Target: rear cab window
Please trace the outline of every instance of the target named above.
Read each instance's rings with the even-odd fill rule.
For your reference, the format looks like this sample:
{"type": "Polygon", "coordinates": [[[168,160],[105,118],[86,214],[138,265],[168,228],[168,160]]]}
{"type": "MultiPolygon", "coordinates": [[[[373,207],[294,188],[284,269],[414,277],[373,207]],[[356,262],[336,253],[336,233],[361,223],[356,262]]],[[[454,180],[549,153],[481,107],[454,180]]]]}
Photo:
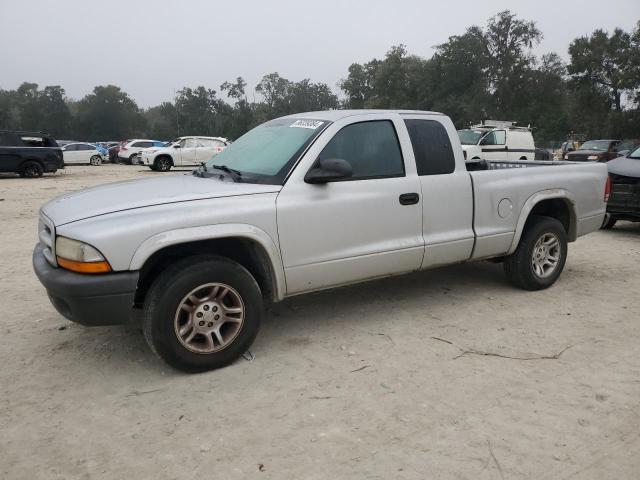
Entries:
{"type": "Polygon", "coordinates": [[[416,163],[418,176],[432,175],[449,174],[455,170],[455,159],[449,136],[444,126],[438,121],[426,119],[406,119],[404,121],[408,131],[412,146],[416,163]]]}

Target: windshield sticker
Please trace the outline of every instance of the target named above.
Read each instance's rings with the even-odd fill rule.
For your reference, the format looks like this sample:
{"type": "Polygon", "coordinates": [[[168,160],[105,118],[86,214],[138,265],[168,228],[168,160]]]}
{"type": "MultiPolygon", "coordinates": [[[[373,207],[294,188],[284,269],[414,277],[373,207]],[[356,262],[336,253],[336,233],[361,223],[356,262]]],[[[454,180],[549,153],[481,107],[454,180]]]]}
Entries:
{"type": "Polygon", "coordinates": [[[317,129],[323,123],[322,121],[306,120],[298,120],[289,126],[292,128],[296,128],[317,129]]]}

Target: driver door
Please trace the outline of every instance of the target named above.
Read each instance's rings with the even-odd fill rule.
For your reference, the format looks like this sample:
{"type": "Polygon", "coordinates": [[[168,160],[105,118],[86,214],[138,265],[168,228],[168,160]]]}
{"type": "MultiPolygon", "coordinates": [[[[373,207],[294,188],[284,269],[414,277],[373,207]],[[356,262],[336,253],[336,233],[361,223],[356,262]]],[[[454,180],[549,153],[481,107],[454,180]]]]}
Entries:
{"type": "Polygon", "coordinates": [[[278,231],[286,278],[288,295],[420,269],[425,247],[422,236],[422,201],[420,195],[420,183],[413,163],[405,164],[402,151],[411,148],[407,134],[399,120],[391,120],[388,115],[377,115],[370,121],[357,121],[352,117],[332,124],[307,153],[286,183],[277,198],[277,215],[278,231]],[[305,174],[318,159],[341,158],[350,163],[353,169],[353,177],[322,184],[311,184],[304,181],[305,174]],[[405,146],[401,148],[400,138],[405,146]]]}
{"type": "Polygon", "coordinates": [[[180,165],[196,165],[196,151],[197,143],[196,139],[192,138],[188,138],[181,141],[180,156],[180,165]]]}

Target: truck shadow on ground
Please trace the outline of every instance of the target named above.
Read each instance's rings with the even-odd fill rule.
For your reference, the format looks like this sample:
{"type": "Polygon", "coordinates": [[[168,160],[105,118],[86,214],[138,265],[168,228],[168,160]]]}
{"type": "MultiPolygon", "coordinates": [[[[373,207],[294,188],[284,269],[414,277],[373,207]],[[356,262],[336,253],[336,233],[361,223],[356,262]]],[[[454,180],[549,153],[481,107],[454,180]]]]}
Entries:
{"type": "MultiPolygon", "coordinates": [[[[431,309],[450,304],[454,296],[460,298],[471,296],[486,297],[488,290],[499,288],[513,288],[507,282],[502,271],[502,266],[486,262],[476,262],[386,278],[294,297],[273,305],[268,310],[253,349],[258,361],[277,354],[298,338],[305,337],[305,342],[325,341],[335,335],[335,325],[356,330],[369,328],[369,317],[367,313],[373,305],[377,313],[392,319],[409,304],[420,311],[422,304],[427,318],[431,309]]],[[[86,328],[58,318],[58,326],[51,326],[59,343],[51,347],[59,365],[81,361],[85,368],[96,368],[104,374],[126,375],[134,370],[143,370],[150,380],[160,373],[166,380],[166,374],[180,375],[154,356],[146,344],[138,325],[86,328]],[[66,358],[64,352],[71,352],[66,358]]]]}

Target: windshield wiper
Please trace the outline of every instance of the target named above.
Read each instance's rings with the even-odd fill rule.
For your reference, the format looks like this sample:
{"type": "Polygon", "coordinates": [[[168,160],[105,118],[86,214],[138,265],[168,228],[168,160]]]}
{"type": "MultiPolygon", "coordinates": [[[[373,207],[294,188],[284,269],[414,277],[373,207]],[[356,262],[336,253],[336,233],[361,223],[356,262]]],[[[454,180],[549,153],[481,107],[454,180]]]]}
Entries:
{"type": "MultiPolygon", "coordinates": [[[[212,165],[211,167],[216,170],[220,170],[230,175],[235,182],[240,182],[241,180],[242,174],[240,171],[233,169],[230,168],[225,165],[212,165]]],[[[207,171],[205,165],[205,171],[207,171]]]]}

